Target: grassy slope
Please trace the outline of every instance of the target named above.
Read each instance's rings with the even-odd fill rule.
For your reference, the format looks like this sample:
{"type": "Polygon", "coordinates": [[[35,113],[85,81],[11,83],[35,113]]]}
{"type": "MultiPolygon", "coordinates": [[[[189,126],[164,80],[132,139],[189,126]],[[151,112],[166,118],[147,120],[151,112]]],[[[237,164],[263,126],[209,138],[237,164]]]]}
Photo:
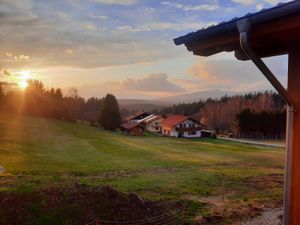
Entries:
{"type": "Polygon", "coordinates": [[[280,200],[282,196],[282,186],[284,155],[283,150],[260,147],[209,139],[193,140],[166,138],[150,135],[143,137],[131,137],[113,132],[102,131],[96,128],[83,125],[44,119],[17,117],[5,115],[0,115],[0,164],[6,168],[9,173],[0,179],[0,190],[27,190],[41,186],[66,184],[74,181],[90,185],[107,184],[124,191],[134,191],[146,197],[154,199],[195,197],[199,196],[218,195],[225,193],[231,193],[231,202],[248,201],[248,202],[257,200],[270,202],[280,200]],[[272,179],[279,176],[279,181],[272,179]]]}

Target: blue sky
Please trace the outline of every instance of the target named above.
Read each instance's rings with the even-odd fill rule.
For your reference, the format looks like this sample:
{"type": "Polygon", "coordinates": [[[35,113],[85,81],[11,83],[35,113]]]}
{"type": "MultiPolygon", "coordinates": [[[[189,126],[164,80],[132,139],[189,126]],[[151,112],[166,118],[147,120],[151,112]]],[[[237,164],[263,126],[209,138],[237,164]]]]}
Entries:
{"type": "MultiPolygon", "coordinates": [[[[55,86],[63,88],[66,93],[69,87],[76,87],[83,96],[102,96],[108,92],[115,94],[118,98],[143,98],[148,99],[165,96],[169,96],[204,90],[217,89],[243,91],[250,91],[270,89],[269,85],[250,62],[239,62],[234,58],[232,53],[223,53],[207,58],[194,56],[182,46],[174,46],[172,39],[181,35],[239,16],[278,4],[278,0],[223,0],[199,1],[118,0],[0,0],[1,36],[0,57],[0,65],[3,74],[4,68],[14,74],[9,77],[2,74],[1,79],[5,81],[18,81],[18,71],[29,70],[32,78],[39,79],[43,81],[47,87],[55,86]]],[[[286,83],[287,56],[266,60],[282,82],[286,83]]]]}

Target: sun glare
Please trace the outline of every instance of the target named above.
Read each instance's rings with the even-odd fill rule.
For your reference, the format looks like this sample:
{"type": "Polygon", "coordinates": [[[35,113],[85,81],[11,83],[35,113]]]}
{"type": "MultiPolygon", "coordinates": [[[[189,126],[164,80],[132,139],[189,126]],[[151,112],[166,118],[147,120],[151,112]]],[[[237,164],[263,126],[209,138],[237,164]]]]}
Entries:
{"type": "Polygon", "coordinates": [[[28,86],[28,80],[32,77],[30,76],[30,72],[29,70],[26,70],[22,71],[16,73],[20,75],[18,85],[20,88],[21,89],[23,90],[27,88],[28,86]]]}

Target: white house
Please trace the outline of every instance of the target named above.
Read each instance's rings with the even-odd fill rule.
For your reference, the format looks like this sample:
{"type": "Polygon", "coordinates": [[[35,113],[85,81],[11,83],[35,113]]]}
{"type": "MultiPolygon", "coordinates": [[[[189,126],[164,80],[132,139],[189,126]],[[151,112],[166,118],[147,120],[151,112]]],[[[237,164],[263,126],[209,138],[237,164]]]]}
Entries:
{"type": "Polygon", "coordinates": [[[178,115],[174,115],[167,118],[163,121],[161,122],[162,128],[162,134],[167,136],[178,137],[194,138],[201,137],[201,130],[205,128],[205,126],[199,122],[189,117],[185,116],[178,115]]]}

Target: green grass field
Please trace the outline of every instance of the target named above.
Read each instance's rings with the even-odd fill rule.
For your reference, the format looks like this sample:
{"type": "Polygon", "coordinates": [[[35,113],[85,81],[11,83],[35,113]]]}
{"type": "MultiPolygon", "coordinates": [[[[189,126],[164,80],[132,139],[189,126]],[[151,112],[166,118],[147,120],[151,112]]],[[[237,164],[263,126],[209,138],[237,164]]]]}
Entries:
{"type": "Polygon", "coordinates": [[[207,201],[211,203],[210,197],[222,196],[222,208],[237,208],[258,202],[272,206],[282,202],[283,189],[284,155],[284,150],[240,144],[213,139],[203,139],[191,140],[161,137],[149,134],[143,137],[134,137],[126,136],[116,132],[110,132],[86,125],[36,118],[0,115],[0,165],[7,170],[5,174],[0,175],[0,192],[21,191],[30,191],[41,187],[67,185],[74,182],[86,185],[109,185],[119,190],[127,192],[135,192],[146,198],[153,199],[168,199],[200,201],[207,201]]]}

